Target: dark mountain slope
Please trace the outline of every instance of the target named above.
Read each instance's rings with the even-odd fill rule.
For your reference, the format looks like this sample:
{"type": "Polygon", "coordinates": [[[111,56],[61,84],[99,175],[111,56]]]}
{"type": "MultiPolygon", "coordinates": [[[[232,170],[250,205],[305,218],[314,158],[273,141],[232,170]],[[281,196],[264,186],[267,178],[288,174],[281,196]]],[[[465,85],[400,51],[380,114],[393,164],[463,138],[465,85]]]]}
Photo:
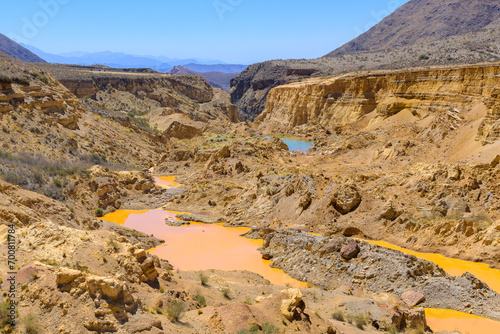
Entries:
{"type": "Polygon", "coordinates": [[[22,61],[28,62],[32,62],[45,63],[45,60],[39,57],[30,51],[12,40],[6,36],[0,33],[0,51],[12,57],[22,61]]]}
{"type": "Polygon", "coordinates": [[[424,42],[431,42],[458,35],[479,31],[500,18],[500,0],[412,0],[395,11],[370,30],[327,55],[331,56],[354,52],[379,50],[393,47],[408,46],[424,42]]]}

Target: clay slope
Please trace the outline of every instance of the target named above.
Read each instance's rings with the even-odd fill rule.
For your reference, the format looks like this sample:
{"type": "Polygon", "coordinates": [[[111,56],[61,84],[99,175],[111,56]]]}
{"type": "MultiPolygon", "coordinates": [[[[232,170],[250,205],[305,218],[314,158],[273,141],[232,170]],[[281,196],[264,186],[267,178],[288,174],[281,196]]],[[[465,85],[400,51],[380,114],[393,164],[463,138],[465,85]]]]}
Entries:
{"type": "Polygon", "coordinates": [[[500,18],[500,1],[494,0],[476,0],[472,1],[460,0],[412,0],[402,6],[371,29],[348,43],[325,56],[331,56],[362,51],[369,51],[421,44],[438,41],[445,38],[479,31],[496,21],[500,18]]]}

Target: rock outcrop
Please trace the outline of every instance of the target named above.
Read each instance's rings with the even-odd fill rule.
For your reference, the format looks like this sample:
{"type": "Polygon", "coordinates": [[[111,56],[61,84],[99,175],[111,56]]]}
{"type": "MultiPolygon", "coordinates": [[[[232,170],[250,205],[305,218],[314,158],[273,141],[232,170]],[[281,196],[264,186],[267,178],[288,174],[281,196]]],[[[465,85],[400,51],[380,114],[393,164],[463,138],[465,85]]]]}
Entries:
{"type": "Polygon", "coordinates": [[[302,292],[298,289],[290,289],[281,291],[288,294],[288,298],[282,300],[280,311],[288,320],[292,321],[296,318],[300,318],[302,313],[303,313],[305,308],[305,304],[302,300],[302,292]]]}
{"type": "MultiPolygon", "coordinates": [[[[471,310],[464,306],[468,302],[476,314],[496,319],[500,319],[495,311],[500,305],[500,295],[483,284],[468,272],[460,277],[451,277],[435,264],[397,251],[384,248],[359,241],[355,242],[347,238],[314,236],[307,233],[293,230],[278,232],[266,230],[263,243],[262,253],[268,255],[271,260],[272,266],[284,270],[294,278],[324,288],[330,288],[344,285],[357,287],[376,292],[387,292],[399,294],[418,289],[419,293],[403,294],[410,305],[422,302],[421,294],[425,295],[425,300],[421,305],[425,307],[446,308],[466,312],[471,310]],[[335,244],[344,244],[340,252],[336,250],[335,244]],[[359,246],[359,256],[354,257],[356,246],[359,246]],[[352,250],[346,258],[345,254],[347,250],[352,250]]],[[[256,229],[255,234],[260,234],[256,229]]]]}
{"type": "Polygon", "coordinates": [[[51,86],[42,83],[38,83],[31,85],[4,82],[0,84],[0,114],[8,113],[16,111],[25,111],[37,116],[40,122],[50,125],[59,124],[73,131],[78,128],[78,120],[80,119],[83,109],[78,100],[64,87],[54,82],[51,86]]]}
{"type": "Polygon", "coordinates": [[[156,188],[153,178],[149,175],[143,172],[135,171],[127,171],[115,172],[101,166],[97,165],[90,168],[89,173],[84,175],[70,186],[68,193],[69,198],[84,205],[90,211],[100,208],[107,212],[119,209],[124,203],[124,199],[133,195],[153,193],[158,196],[162,191],[156,188]]]}

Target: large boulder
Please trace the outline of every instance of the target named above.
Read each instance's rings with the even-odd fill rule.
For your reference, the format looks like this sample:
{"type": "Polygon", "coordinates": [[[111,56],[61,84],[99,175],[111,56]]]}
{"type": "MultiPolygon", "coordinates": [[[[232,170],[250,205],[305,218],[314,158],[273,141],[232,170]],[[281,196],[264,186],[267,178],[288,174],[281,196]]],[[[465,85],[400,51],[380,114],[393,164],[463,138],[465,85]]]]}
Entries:
{"type": "Polygon", "coordinates": [[[403,212],[404,211],[399,208],[398,208],[394,205],[392,201],[389,201],[382,209],[381,218],[393,221],[400,216],[403,212]]]}
{"type": "Polygon", "coordinates": [[[281,291],[287,293],[289,298],[282,300],[280,311],[288,320],[292,321],[303,312],[305,308],[305,304],[302,300],[302,292],[296,288],[292,288],[294,289],[289,289],[281,291]]]}
{"type": "Polygon", "coordinates": [[[206,124],[204,123],[181,118],[180,118],[173,121],[165,131],[164,133],[169,136],[174,138],[181,139],[190,139],[201,135],[202,134],[206,124]]]}
{"type": "Polygon", "coordinates": [[[423,294],[418,292],[412,291],[408,291],[403,293],[401,297],[404,302],[410,307],[414,307],[425,300],[425,298],[423,294]]]}
{"type": "Polygon", "coordinates": [[[335,192],[332,197],[331,203],[337,211],[344,215],[353,211],[360,205],[362,199],[360,194],[357,188],[353,185],[341,185],[335,192]]]}
{"type": "Polygon", "coordinates": [[[360,250],[359,245],[354,241],[350,241],[348,244],[343,247],[342,246],[341,253],[340,251],[342,257],[346,259],[351,259],[355,257],[359,254],[360,250]]]}
{"type": "Polygon", "coordinates": [[[67,268],[60,268],[56,275],[56,284],[59,285],[63,285],[71,283],[77,278],[82,275],[82,272],[80,271],[67,268]]]}

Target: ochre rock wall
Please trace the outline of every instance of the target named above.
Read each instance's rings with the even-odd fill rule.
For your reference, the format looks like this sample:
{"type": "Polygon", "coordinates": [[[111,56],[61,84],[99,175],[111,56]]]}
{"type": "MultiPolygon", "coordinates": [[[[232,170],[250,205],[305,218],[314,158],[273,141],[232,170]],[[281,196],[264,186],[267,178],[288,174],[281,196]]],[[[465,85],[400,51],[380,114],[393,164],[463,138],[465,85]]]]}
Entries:
{"type": "Polygon", "coordinates": [[[272,89],[268,97],[265,110],[256,120],[264,130],[279,129],[288,129],[305,124],[321,125],[330,129],[357,121],[366,114],[376,110],[377,117],[387,117],[395,114],[404,109],[416,110],[420,113],[428,113],[467,108],[477,103],[484,103],[487,109],[487,114],[478,132],[478,141],[491,142],[500,138],[500,64],[467,66],[455,68],[384,72],[361,74],[352,74],[331,78],[316,78],[277,87],[272,89]]]}

